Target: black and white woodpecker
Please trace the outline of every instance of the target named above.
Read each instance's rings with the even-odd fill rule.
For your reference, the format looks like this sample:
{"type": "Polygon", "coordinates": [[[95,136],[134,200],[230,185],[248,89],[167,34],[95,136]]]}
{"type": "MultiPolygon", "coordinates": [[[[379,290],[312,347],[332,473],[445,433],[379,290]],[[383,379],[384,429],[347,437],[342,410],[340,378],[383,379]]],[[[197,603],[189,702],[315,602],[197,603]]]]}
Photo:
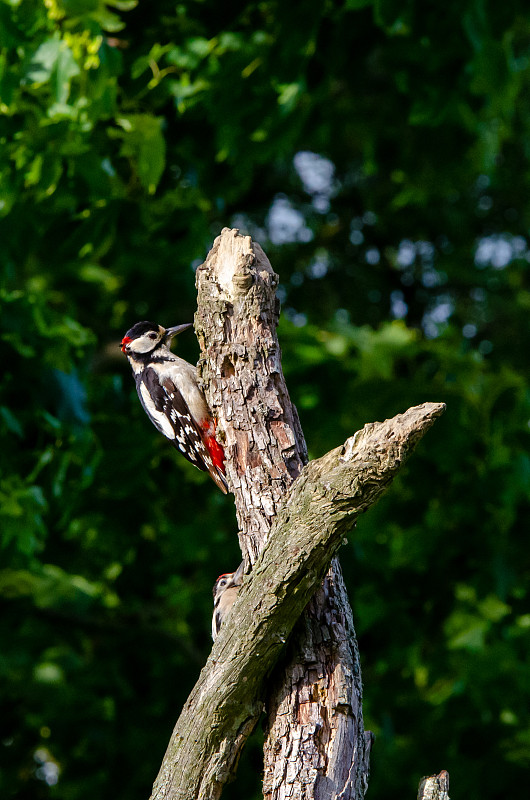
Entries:
{"type": "Polygon", "coordinates": [[[214,608],[212,620],[212,637],[214,642],[219,632],[222,624],[233,604],[238,594],[239,589],[242,584],[244,573],[244,563],[243,561],[234,573],[227,573],[220,576],[215,583],[213,589],[214,608]]]}
{"type": "Polygon", "coordinates": [[[209,410],[203,393],[198,384],[196,368],[171,352],[170,347],[174,337],[192,326],[191,323],[168,328],[149,321],[140,321],[128,330],[121,342],[121,348],[131,365],[140,402],[152,422],[188,460],[201,470],[208,472],[221,491],[226,494],[228,490],[224,466],[224,450],[215,437],[216,424],[209,410]]]}

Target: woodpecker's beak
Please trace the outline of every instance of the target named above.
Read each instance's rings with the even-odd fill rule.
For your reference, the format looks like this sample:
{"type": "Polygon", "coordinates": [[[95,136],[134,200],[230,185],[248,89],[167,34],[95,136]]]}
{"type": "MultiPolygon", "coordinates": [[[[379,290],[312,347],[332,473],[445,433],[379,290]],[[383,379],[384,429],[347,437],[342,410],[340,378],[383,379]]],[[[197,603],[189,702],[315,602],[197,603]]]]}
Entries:
{"type": "Polygon", "coordinates": [[[244,560],[239,566],[234,574],[232,579],[235,585],[241,585],[244,575],[244,560]]]}
{"type": "Polygon", "coordinates": [[[183,324],[178,326],[167,328],[164,335],[164,342],[170,342],[177,335],[193,326],[193,323],[183,324]]]}

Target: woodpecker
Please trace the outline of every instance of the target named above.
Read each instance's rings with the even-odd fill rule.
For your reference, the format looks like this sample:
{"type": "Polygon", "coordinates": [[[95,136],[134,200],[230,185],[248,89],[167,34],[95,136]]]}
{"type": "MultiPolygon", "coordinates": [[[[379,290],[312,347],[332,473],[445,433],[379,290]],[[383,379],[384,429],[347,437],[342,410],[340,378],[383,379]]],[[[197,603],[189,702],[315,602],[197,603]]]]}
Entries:
{"type": "Polygon", "coordinates": [[[214,608],[212,620],[212,637],[214,641],[219,633],[222,624],[226,616],[231,609],[243,580],[244,570],[244,563],[243,561],[234,573],[227,573],[220,576],[215,583],[213,589],[214,608]]]}
{"type": "Polygon", "coordinates": [[[224,466],[224,450],[215,437],[216,424],[210,413],[203,393],[198,384],[196,368],[171,352],[170,347],[174,337],[192,326],[191,323],[168,328],[149,321],[140,321],[128,330],[121,342],[121,349],[131,365],[140,402],[152,422],[188,460],[201,470],[207,471],[224,494],[228,491],[224,466]]]}

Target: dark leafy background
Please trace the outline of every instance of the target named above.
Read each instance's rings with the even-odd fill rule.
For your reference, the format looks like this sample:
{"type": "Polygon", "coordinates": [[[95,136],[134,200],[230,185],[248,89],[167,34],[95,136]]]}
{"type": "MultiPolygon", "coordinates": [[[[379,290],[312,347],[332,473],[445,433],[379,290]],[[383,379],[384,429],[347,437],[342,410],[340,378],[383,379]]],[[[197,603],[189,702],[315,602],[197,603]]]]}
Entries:
{"type": "MultiPolygon", "coordinates": [[[[281,280],[282,317],[279,330],[289,387],[300,413],[312,457],[318,457],[364,424],[428,400],[447,402],[447,410],[383,500],[361,520],[342,556],[362,648],[366,725],[376,732],[369,797],[413,797],[420,776],[448,768],[455,796],[489,800],[519,795],[530,765],[529,605],[529,418],[530,13],[526,3],[479,0],[428,4],[402,0],[355,0],[319,2],[140,2],[89,0],[0,0],[0,196],[1,320],[0,576],[1,796],[21,800],[147,797],[179,710],[209,651],[210,589],[217,575],[238,565],[235,515],[230,501],[173,451],[147,422],[117,343],[130,324],[147,316],[169,326],[191,320],[195,306],[194,272],[223,226],[237,226],[263,244],[281,280]]],[[[248,748],[229,798],[260,797],[260,732],[248,748]]],[[[191,334],[178,341],[179,353],[194,361],[199,352],[191,334]]]]}

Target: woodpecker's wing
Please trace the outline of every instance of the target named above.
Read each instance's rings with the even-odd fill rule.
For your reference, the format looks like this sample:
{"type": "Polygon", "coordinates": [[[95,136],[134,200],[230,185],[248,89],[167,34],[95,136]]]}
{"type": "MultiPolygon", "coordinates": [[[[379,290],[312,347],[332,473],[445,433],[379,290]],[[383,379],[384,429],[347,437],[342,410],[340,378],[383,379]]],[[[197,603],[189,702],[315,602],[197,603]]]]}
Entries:
{"type": "Polygon", "coordinates": [[[225,495],[227,492],[227,485],[225,477],[214,463],[203,439],[203,433],[193,419],[185,402],[172,380],[168,378],[160,380],[160,375],[148,366],[143,372],[142,380],[139,375],[136,379],[137,390],[140,400],[146,412],[154,424],[189,461],[203,471],[208,472],[214,481],[225,495]]]}

